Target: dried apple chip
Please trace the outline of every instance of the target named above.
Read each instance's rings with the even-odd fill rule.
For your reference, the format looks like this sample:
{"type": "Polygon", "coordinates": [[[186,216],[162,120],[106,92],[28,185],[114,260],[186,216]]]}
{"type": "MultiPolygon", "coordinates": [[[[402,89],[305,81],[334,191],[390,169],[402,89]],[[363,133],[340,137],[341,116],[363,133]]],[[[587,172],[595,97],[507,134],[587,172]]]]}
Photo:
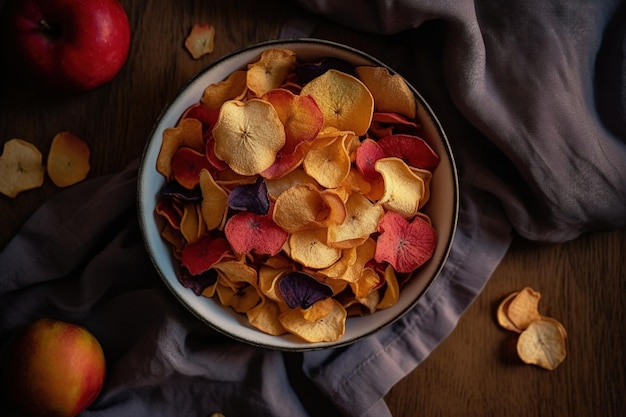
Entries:
{"type": "Polygon", "coordinates": [[[285,49],[276,48],[264,51],[260,56],[259,60],[249,65],[247,72],[247,87],[259,98],[269,91],[280,87],[285,80],[288,74],[294,67],[296,63],[296,55],[293,51],[285,49]]]}
{"type": "Polygon", "coordinates": [[[261,301],[261,297],[255,287],[251,285],[246,285],[236,291],[227,286],[218,284],[216,291],[222,305],[231,307],[235,311],[239,313],[245,313],[258,305],[261,301]]]}
{"type": "Polygon", "coordinates": [[[374,100],[371,93],[363,83],[355,77],[346,73],[331,69],[308,83],[304,86],[300,95],[311,95],[324,114],[324,127],[334,127],[343,131],[352,131],[357,136],[361,136],[366,133],[370,125],[374,108],[374,100]]]}
{"type": "Polygon", "coordinates": [[[39,187],[43,184],[44,178],[45,168],[42,164],[42,154],[34,145],[21,139],[11,139],[4,144],[3,152],[0,158],[0,192],[8,197],[15,198],[20,192],[39,187]]]}
{"type": "Polygon", "coordinates": [[[255,175],[270,167],[276,159],[276,153],[285,145],[285,134],[283,126],[273,106],[268,102],[258,99],[254,99],[244,102],[231,100],[223,104],[217,123],[213,130],[215,141],[215,155],[229,165],[232,170],[241,175],[255,175]]]}
{"type": "Polygon", "coordinates": [[[410,222],[399,214],[389,210],[379,222],[378,229],[381,233],[378,238],[374,258],[376,262],[387,262],[393,266],[397,273],[412,272],[432,257],[436,245],[437,237],[435,229],[421,217],[417,216],[410,222]]]}
{"type": "Polygon", "coordinates": [[[326,240],[327,230],[324,228],[306,229],[292,233],[288,239],[291,258],[305,266],[311,268],[320,269],[329,267],[341,257],[341,249],[331,247],[327,245],[326,240]]]}
{"type": "Polygon", "coordinates": [[[529,287],[526,287],[515,294],[508,304],[508,308],[506,310],[506,315],[513,325],[518,329],[523,330],[527,328],[529,324],[541,318],[538,309],[538,304],[541,297],[541,294],[529,287]]]}
{"type": "Polygon", "coordinates": [[[358,77],[368,88],[374,98],[376,110],[382,112],[393,112],[402,114],[410,118],[414,118],[416,113],[416,101],[415,96],[403,78],[397,74],[391,74],[385,67],[358,66],[355,70],[358,77]]]}
{"type": "Polygon", "coordinates": [[[246,83],[247,75],[246,71],[241,70],[231,73],[225,80],[215,83],[210,84],[206,87],[200,100],[203,106],[211,110],[219,110],[222,105],[227,101],[234,100],[240,100],[245,97],[247,89],[246,83]]]}
{"type": "Polygon", "coordinates": [[[228,195],[224,189],[217,184],[209,171],[205,169],[200,172],[200,176],[199,183],[202,194],[201,211],[203,220],[208,230],[221,229],[224,227],[227,218],[228,210],[228,195]]]}
{"type": "Polygon", "coordinates": [[[425,188],[424,181],[420,176],[415,174],[403,160],[393,157],[379,159],[375,164],[375,169],[382,174],[384,185],[384,193],[380,201],[385,209],[398,213],[407,218],[411,218],[417,214],[419,210],[420,204],[425,194],[425,188]]]}
{"type": "Polygon", "coordinates": [[[241,212],[232,216],[227,222],[224,231],[227,239],[236,253],[243,254],[251,253],[262,254],[273,256],[279,253],[289,234],[276,224],[271,218],[271,214],[265,215],[261,215],[249,212],[241,212]]]}
{"type": "Polygon", "coordinates": [[[330,297],[334,294],[331,287],[317,280],[312,276],[303,272],[296,271],[287,273],[280,278],[278,282],[278,290],[282,298],[290,309],[294,309],[298,307],[306,309],[319,301],[330,297]]]}
{"type": "Polygon", "coordinates": [[[197,23],[193,25],[191,30],[184,43],[185,47],[194,59],[198,59],[205,55],[213,52],[214,48],[215,29],[212,25],[205,23],[197,23]]]}
{"type": "Polygon", "coordinates": [[[198,275],[206,271],[228,254],[231,250],[227,240],[223,238],[207,235],[191,244],[186,245],[181,254],[181,265],[187,269],[193,275],[198,275]]]}
{"type": "Polygon", "coordinates": [[[496,316],[497,314],[497,321],[500,326],[507,330],[516,332],[521,333],[522,329],[518,328],[511,320],[508,316],[508,309],[513,298],[516,297],[519,292],[517,291],[510,294],[502,300],[498,306],[496,316]]]}
{"type": "Polygon", "coordinates": [[[290,188],[279,195],[275,202],[272,216],[275,222],[286,231],[292,233],[301,230],[314,227],[320,227],[321,223],[319,217],[324,208],[325,203],[319,191],[314,185],[308,184],[300,184],[290,188]]]}
{"type": "Polygon", "coordinates": [[[339,224],[332,224],[328,226],[328,233],[327,242],[329,246],[344,248],[358,245],[364,242],[372,233],[376,232],[379,221],[385,213],[382,206],[373,203],[359,193],[353,193],[349,197],[346,203],[346,209],[347,215],[343,223],[339,224]]]}
{"type": "Polygon", "coordinates": [[[249,323],[256,328],[267,334],[278,336],[287,333],[287,331],[282,325],[279,320],[279,315],[281,314],[281,310],[278,304],[272,300],[264,299],[261,303],[246,312],[249,323]]]}
{"type": "Polygon", "coordinates": [[[399,298],[400,293],[400,289],[398,281],[394,269],[389,265],[385,270],[384,274],[385,280],[385,289],[384,294],[377,306],[377,309],[385,309],[390,307],[396,304],[399,298]]]}
{"type": "Polygon", "coordinates": [[[358,170],[365,179],[369,181],[373,181],[380,177],[380,173],[375,168],[375,163],[386,156],[382,149],[377,142],[371,139],[364,139],[361,143],[356,152],[356,158],[355,162],[358,170]]]}
{"type": "Polygon", "coordinates": [[[281,151],[284,155],[291,155],[301,143],[311,141],[317,136],[323,125],[324,117],[320,109],[313,98],[309,96],[296,95],[287,90],[278,88],[270,91],[263,95],[262,99],[267,101],[273,105],[285,129],[285,144],[281,151]]]}
{"type": "Polygon", "coordinates": [[[165,129],[162,136],[162,142],[159,154],[156,163],[156,170],[160,173],[168,180],[172,180],[172,166],[171,161],[173,156],[178,149],[183,146],[187,146],[197,151],[201,152],[205,151],[205,147],[202,130],[202,124],[199,120],[192,118],[185,118],[180,121],[178,126],[165,129]]]}
{"type": "Polygon", "coordinates": [[[199,183],[200,171],[204,169],[208,170],[212,169],[212,166],[206,157],[205,152],[200,152],[188,147],[185,146],[178,148],[172,157],[171,166],[173,178],[183,187],[189,189],[195,188],[199,183]]]}
{"type": "Polygon", "coordinates": [[[47,171],[48,175],[54,184],[59,187],[66,187],[77,183],[85,179],[90,169],[90,149],[86,142],[77,136],[69,132],[65,131],[56,134],[52,141],[47,160],[47,171]]]}
{"type": "Polygon", "coordinates": [[[344,145],[343,136],[339,136],[329,144],[323,147],[311,149],[304,159],[303,166],[306,173],[316,180],[321,185],[327,188],[336,188],[346,179],[350,172],[351,163],[349,155],[344,145]]]}
{"type": "Polygon", "coordinates": [[[434,171],[440,162],[440,158],[433,149],[429,146],[425,140],[417,136],[402,134],[387,136],[380,139],[377,143],[383,151],[387,157],[398,157],[405,161],[408,166],[434,171]]]}
{"type": "Polygon", "coordinates": [[[302,169],[298,168],[279,178],[266,179],[269,194],[273,199],[277,199],[280,194],[293,186],[303,184],[316,184],[318,183],[302,169]]]}
{"type": "Polygon", "coordinates": [[[372,121],[369,132],[378,138],[380,138],[396,134],[406,134],[417,135],[421,126],[413,120],[411,120],[397,113],[383,112],[379,112],[375,111],[373,115],[372,121]]]}
{"type": "Polygon", "coordinates": [[[522,361],[528,364],[533,364],[548,370],[554,370],[566,359],[566,346],[565,341],[566,337],[560,325],[554,320],[539,319],[531,322],[525,330],[520,334],[517,344],[517,351],[519,356],[522,361]]]}
{"type": "Polygon", "coordinates": [[[333,305],[331,311],[325,316],[315,321],[306,320],[303,310],[299,308],[297,309],[288,310],[279,317],[281,324],[290,332],[309,342],[328,342],[338,340],[345,332],[345,323],[347,315],[345,308],[340,303],[333,299],[332,301],[333,305]]]}

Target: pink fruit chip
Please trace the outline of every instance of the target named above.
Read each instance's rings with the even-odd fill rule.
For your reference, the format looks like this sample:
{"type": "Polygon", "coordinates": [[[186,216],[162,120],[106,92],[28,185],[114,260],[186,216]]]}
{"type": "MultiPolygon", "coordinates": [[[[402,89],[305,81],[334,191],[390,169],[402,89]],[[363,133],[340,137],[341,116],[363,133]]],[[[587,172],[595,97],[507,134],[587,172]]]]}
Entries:
{"type": "Polygon", "coordinates": [[[230,247],[227,241],[223,238],[219,237],[215,238],[210,235],[206,235],[193,243],[186,245],[181,254],[181,264],[193,275],[198,275],[205,272],[230,252],[230,247]]]}
{"type": "Polygon", "coordinates": [[[378,223],[378,229],[381,233],[377,241],[375,256],[376,263],[385,261],[392,265],[396,272],[411,272],[423,264],[432,257],[437,241],[436,231],[428,222],[418,215],[410,222],[396,212],[388,211],[378,223]]]}
{"type": "Polygon", "coordinates": [[[421,138],[417,136],[402,134],[397,134],[382,138],[377,142],[387,157],[397,157],[403,159],[409,166],[422,169],[428,170],[432,172],[438,165],[440,161],[439,157],[429,145],[421,138]]]}
{"type": "Polygon", "coordinates": [[[377,160],[385,157],[385,153],[377,142],[371,139],[365,139],[357,149],[356,154],[356,165],[358,170],[367,181],[372,181],[381,177],[380,173],[375,168],[375,164],[377,160]]]}
{"type": "Polygon", "coordinates": [[[224,232],[228,241],[236,253],[244,254],[253,252],[260,255],[263,254],[273,256],[279,253],[288,237],[288,233],[278,226],[272,219],[271,214],[265,215],[261,215],[250,212],[242,212],[232,216],[226,224],[224,232]]]}

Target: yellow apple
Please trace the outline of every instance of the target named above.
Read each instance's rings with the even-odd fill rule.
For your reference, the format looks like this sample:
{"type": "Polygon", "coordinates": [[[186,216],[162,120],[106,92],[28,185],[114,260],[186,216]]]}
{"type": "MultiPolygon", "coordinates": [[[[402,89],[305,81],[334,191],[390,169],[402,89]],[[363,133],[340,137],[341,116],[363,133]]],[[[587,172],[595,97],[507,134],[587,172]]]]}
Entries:
{"type": "Polygon", "coordinates": [[[105,376],[105,358],[100,343],[86,328],[75,324],[44,317],[30,324],[11,341],[6,351],[2,368],[2,383],[6,398],[13,402],[18,411],[30,416],[72,417],[84,410],[94,401],[99,394],[103,385],[105,376]]]}

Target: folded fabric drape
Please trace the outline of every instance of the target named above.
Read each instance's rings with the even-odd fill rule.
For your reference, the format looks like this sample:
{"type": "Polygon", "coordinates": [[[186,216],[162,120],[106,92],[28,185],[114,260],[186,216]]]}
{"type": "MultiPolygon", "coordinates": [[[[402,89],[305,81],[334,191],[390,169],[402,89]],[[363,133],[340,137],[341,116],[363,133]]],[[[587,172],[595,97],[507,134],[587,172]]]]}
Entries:
{"type": "MultiPolygon", "coordinates": [[[[414,31],[410,42],[402,46],[402,74],[417,87],[427,89],[451,142],[460,169],[460,223],[449,259],[437,281],[414,308],[394,324],[347,347],[303,353],[286,353],[261,349],[236,342],[209,329],[178,303],[155,273],[142,241],[136,214],[137,160],[121,173],[84,182],[58,194],[36,212],[0,254],[0,347],[4,345],[20,326],[40,316],[52,316],[86,325],[101,341],[108,361],[108,376],[102,395],[82,416],[206,416],[219,411],[229,416],[390,416],[382,397],[396,382],[414,369],[453,329],[462,314],[479,293],[506,252],[514,232],[533,240],[564,241],[586,231],[622,227],[626,221],[626,36],[626,1],[545,1],[348,1],[298,0],[309,11],[386,37],[400,31],[414,31]]],[[[311,33],[306,15],[301,26],[285,33],[311,33]]]]}

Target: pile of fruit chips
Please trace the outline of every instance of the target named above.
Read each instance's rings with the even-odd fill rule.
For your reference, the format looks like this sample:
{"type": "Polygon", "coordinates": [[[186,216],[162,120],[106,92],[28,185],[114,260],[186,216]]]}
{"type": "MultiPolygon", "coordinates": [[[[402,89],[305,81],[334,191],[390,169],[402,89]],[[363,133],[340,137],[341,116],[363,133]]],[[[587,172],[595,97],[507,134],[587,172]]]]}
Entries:
{"type": "Polygon", "coordinates": [[[300,62],[291,49],[269,49],[245,69],[233,72],[225,80],[207,86],[200,101],[185,110],[176,126],[165,129],[156,168],[166,179],[155,212],[165,220],[161,235],[173,248],[174,257],[180,261],[179,281],[198,295],[216,298],[222,304],[248,316],[251,325],[271,335],[292,333],[309,342],[337,341],[344,333],[347,316],[369,314],[396,304],[401,289],[412,273],[432,257],[438,238],[428,216],[420,211],[429,200],[432,174],[441,159],[420,136],[422,126],[416,119],[416,98],[403,79],[381,67],[355,67],[340,59],[328,58],[313,62],[300,62]]]}
{"type": "Polygon", "coordinates": [[[533,364],[548,370],[554,370],[563,362],[566,356],[566,348],[565,341],[567,337],[567,333],[563,325],[554,318],[542,316],[538,310],[538,304],[542,294],[526,286],[521,290],[510,294],[500,304],[497,311],[497,318],[499,325],[506,329],[520,334],[517,343],[517,353],[522,361],[529,364],[533,364]]]}
{"type": "Polygon", "coordinates": [[[47,166],[43,165],[41,153],[37,147],[30,142],[20,139],[11,139],[4,144],[3,152],[0,156],[0,193],[12,198],[16,197],[20,192],[43,186],[45,172],[57,187],[67,187],[85,179],[90,169],[90,149],[84,141],[70,132],[64,131],[56,134],[52,141],[47,160],[47,166]]]}

